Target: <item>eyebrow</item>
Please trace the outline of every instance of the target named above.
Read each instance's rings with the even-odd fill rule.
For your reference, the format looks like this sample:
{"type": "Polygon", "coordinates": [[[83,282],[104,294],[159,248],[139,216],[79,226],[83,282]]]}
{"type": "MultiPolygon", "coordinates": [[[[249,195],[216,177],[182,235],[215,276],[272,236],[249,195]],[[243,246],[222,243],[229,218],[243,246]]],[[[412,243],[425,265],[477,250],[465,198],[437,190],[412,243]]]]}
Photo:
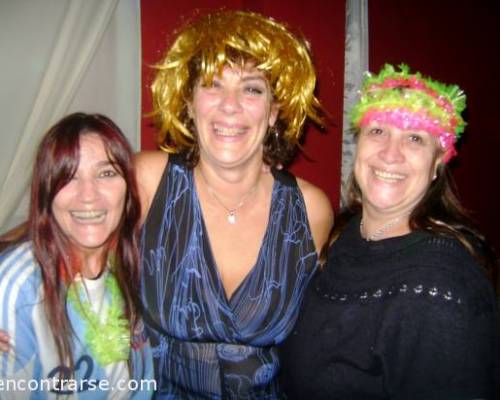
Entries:
{"type": "Polygon", "coordinates": [[[107,159],[107,160],[98,161],[97,164],[96,162],[97,167],[102,167],[109,166],[109,165],[113,166],[117,163],[111,161],[107,159]]]}
{"type": "Polygon", "coordinates": [[[241,77],[242,81],[260,80],[261,81],[265,83],[267,83],[267,79],[263,76],[259,75],[246,75],[241,77]]]}

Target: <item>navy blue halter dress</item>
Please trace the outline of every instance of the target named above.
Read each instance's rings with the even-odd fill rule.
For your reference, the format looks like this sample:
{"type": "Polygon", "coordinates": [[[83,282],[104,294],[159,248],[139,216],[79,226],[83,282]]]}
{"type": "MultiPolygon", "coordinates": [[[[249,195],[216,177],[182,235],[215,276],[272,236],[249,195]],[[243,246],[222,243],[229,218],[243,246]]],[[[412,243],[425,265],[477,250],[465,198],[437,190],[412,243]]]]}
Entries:
{"type": "Polygon", "coordinates": [[[276,346],[284,340],[293,328],[305,288],[317,265],[317,257],[302,195],[293,176],[283,171],[273,171],[274,180],[269,220],[256,263],[231,297],[227,298],[215,263],[194,184],[193,170],[185,167],[178,157],[171,156],[143,227],[142,248],[142,296],[144,317],[153,350],[157,388],[156,399],[272,399],[281,397],[277,381],[279,366],[276,346]]]}

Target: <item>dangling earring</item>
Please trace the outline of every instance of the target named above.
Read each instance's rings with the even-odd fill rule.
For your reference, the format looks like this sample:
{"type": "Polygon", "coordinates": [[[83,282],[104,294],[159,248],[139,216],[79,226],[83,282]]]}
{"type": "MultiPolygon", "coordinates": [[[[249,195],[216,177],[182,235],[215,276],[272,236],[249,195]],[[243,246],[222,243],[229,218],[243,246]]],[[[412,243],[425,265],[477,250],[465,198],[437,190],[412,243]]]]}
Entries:
{"type": "Polygon", "coordinates": [[[268,132],[269,135],[273,135],[274,137],[273,139],[276,141],[278,141],[279,137],[279,131],[275,123],[274,125],[269,127],[268,132]]]}

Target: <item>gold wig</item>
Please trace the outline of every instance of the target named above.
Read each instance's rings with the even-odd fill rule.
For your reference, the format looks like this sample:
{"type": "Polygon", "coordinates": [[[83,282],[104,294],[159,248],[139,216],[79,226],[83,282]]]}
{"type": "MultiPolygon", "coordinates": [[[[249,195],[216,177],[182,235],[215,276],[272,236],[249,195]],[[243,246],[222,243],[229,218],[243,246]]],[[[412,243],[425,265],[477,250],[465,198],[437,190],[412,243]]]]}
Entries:
{"type": "Polygon", "coordinates": [[[291,33],[284,25],[272,19],[252,12],[234,11],[219,11],[189,23],[178,32],[175,41],[161,61],[156,65],[157,73],[152,85],[154,114],[159,126],[158,143],[164,150],[174,153],[193,150],[197,146],[192,124],[188,112],[188,105],[192,99],[194,85],[200,79],[207,84],[211,84],[214,75],[220,75],[224,66],[243,67],[249,62],[264,73],[269,82],[275,102],[280,106],[277,125],[280,131],[279,136],[295,148],[298,144],[303,125],[307,117],[321,125],[320,104],[314,94],[316,77],[307,42],[291,33]]]}

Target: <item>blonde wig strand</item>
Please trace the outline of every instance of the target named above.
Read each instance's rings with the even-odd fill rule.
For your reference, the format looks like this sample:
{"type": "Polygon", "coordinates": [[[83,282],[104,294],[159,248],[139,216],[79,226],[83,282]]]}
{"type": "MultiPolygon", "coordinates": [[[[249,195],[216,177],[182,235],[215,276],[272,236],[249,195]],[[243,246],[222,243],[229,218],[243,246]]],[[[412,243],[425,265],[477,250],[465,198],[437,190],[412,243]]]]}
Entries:
{"type": "Polygon", "coordinates": [[[186,25],[178,33],[176,39],[162,60],[156,65],[157,73],[152,85],[153,101],[153,114],[157,120],[159,131],[157,142],[163,150],[172,153],[193,151],[197,145],[188,107],[192,99],[194,85],[200,78],[204,84],[211,84],[213,77],[220,74],[225,66],[245,68],[249,64],[264,72],[272,89],[274,100],[279,106],[278,126],[282,128],[281,134],[285,140],[294,146],[298,145],[305,119],[309,118],[318,124],[322,124],[320,103],[314,94],[316,83],[316,76],[307,41],[291,33],[284,25],[272,19],[252,12],[236,11],[221,11],[205,16],[186,25]]]}

